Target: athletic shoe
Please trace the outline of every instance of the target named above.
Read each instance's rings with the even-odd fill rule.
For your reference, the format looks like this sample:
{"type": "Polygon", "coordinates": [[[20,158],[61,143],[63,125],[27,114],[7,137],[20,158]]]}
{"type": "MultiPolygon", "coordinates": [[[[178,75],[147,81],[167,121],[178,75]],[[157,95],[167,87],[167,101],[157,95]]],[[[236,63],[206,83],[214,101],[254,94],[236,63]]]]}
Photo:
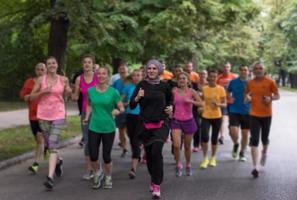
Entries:
{"type": "Polygon", "coordinates": [[[57,165],[56,163],[55,173],[57,177],[61,177],[63,174],[63,162],[62,158],[58,158],[57,165]]]}
{"type": "Polygon", "coordinates": [[[244,162],[248,161],[247,160],[247,159],[242,151],[241,153],[240,151],[239,156],[239,161],[244,162]]]}
{"type": "Polygon", "coordinates": [[[209,163],[209,159],[207,157],[205,158],[204,158],[200,164],[200,168],[202,169],[206,169],[207,168],[209,163]]]}
{"type": "Polygon", "coordinates": [[[122,158],[126,157],[126,155],[128,151],[129,150],[123,149],[123,151],[121,155],[122,158]]]}
{"type": "Polygon", "coordinates": [[[265,166],[267,158],[267,154],[262,152],[262,155],[260,160],[260,164],[263,166],[265,166]]]}
{"type": "Polygon", "coordinates": [[[192,149],[192,153],[193,151],[194,153],[199,152],[199,147],[195,147],[192,149]]]}
{"type": "Polygon", "coordinates": [[[39,164],[38,163],[34,163],[30,166],[29,167],[28,169],[35,174],[37,173],[39,168],[39,164]]]}
{"type": "Polygon", "coordinates": [[[81,140],[79,143],[79,147],[82,148],[83,148],[84,144],[81,140]]]}
{"type": "Polygon", "coordinates": [[[119,142],[118,145],[119,146],[122,148],[123,148],[123,144],[122,146],[121,142],[119,142]]]}
{"type": "Polygon", "coordinates": [[[53,179],[47,176],[46,181],[43,183],[47,190],[51,191],[53,189],[54,183],[53,179]]]}
{"type": "Polygon", "coordinates": [[[130,174],[128,174],[130,179],[134,179],[136,176],[135,170],[132,168],[129,173],[130,174]]]}
{"type": "Polygon", "coordinates": [[[188,176],[192,176],[192,170],[190,166],[187,166],[186,169],[186,175],[188,176]]]}
{"type": "Polygon", "coordinates": [[[259,173],[257,169],[253,169],[255,170],[252,170],[251,174],[252,174],[254,178],[258,178],[259,174],[259,173]]]}
{"type": "Polygon", "coordinates": [[[88,173],[84,174],[82,178],[85,180],[92,180],[90,179],[94,178],[94,174],[93,171],[90,170],[88,173]]]}
{"type": "Polygon", "coordinates": [[[224,137],[222,135],[220,138],[219,136],[218,142],[219,140],[219,144],[223,145],[224,143],[224,137]]]}
{"type": "Polygon", "coordinates": [[[104,178],[104,174],[102,170],[97,171],[99,172],[94,173],[93,183],[92,188],[94,189],[98,189],[102,186],[102,182],[104,178]]]}
{"type": "Polygon", "coordinates": [[[176,177],[181,177],[182,175],[182,166],[180,165],[181,166],[177,166],[176,169],[176,177]]]}
{"type": "Polygon", "coordinates": [[[153,184],[152,198],[155,199],[161,199],[161,195],[160,186],[155,184],[153,184]]]}
{"type": "Polygon", "coordinates": [[[216,158],[215,156],[212,156],[210,160],[209,165],[212,167],[216,167],[217,163],[216,158]]]}
{"type": "Polygon", "coordinates": [[[105,176],[103,188],[106,189],[112,189],[112,177],[110,176],[105,176]]]}
{"type": "Polygon", "coordinates": [[[84,145],[84,138],[82,137],[79,143],[79,145],[82,149],[84,145]]]}
{"type": "Polygon", "coordinates": [[[238,143],[233,145],[232,154],[232,156],[235,160],[237,157],[239,144],[238,143]]]}

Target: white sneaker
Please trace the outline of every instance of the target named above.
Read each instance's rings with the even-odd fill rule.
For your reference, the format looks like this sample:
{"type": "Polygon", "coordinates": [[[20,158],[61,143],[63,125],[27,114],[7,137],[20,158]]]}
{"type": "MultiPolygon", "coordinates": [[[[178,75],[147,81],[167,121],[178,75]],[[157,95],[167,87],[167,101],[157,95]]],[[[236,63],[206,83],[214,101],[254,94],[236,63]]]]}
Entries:
{"type": "Polygon", "coordinates": [[[104,174],[102,170],[99,170],[99,171],[95,173],[93,179],[93,183],[92,188],[94,189],[98,189],[102,186],[102,182],[104,178],[104,174]]]}
{"type": "Polygon", "coordinates": [[[94,178],[94,174],[93,171],[91,171],[87,172],[86,174],[84,174],[82,178],[85,180],[90,180],[94,178]]]}

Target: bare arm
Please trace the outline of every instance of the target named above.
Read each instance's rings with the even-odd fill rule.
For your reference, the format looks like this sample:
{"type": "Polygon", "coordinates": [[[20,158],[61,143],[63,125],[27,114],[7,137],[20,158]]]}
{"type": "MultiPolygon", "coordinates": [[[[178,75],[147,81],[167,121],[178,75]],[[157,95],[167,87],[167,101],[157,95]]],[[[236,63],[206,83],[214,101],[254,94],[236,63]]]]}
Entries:
{"type": "Polygon", "coordinates": [[[70,86],[69,79],[66,77],[64,77],[65,88],[64,89],[64,93],[66,96],[70,96],[72,91],[71,87],[70,86]]]}
{"type": "Polygon", "coordinates": [[[117,107],[119,108],[117,108],[112,111],[112,115],[115,116],[119,115],[121,113],[125,112],[124,105],[125,104],[121,101],[120,100],[117,104],[117,107]]]}
{"type": "Polygon", "coordinates": [[[279,93],[274,93],[272,96],[272,100],[279,100],[280,98],[280,97],[279,93]]]}
{"type": "Polygon", "coordinates": [[[51,91],[51,87],[44,88],[42,91],[41,88],[42,77],[39,77],[36,81],[34,85],[31,93],[30,96],[29,100],[33,100],[37,98],[42,95],[49,93],[51,91]]]}
{"type": "Polygon", "coordinates": [[[80,87],[80,76],[78,76],[75,81],[74,90],[72,95],[72,99],[73,101],[77,101],[79,99],[80,87]]]}
{"type": "MultiPolygon", "coordinates": [[[[124,100],[125,100],[127,95],[126,94],[122,94],[121,97],[121,101],[124,102],[124,100]]],[[[125,106],[129,106],[129,100],[125,103],[122,104],[125,106]]]]}
{"type": "Polygon", "coordinates": [[[21,98],[26,102],[30,101],[29,100],[31,91],[29,91],[27,86],[28,82],[28,79],[24,84],[21,90],[20,91],[20,98],[21,98]]]}
{"type": "Polygon", "coordinates": [[[87,105],[85,118],[83,120],[83,124],[87,125],[86,124],[88,123],[90,117],[91,111],[92,113],[92,108],[89,102],[90,101],[87,101],[87,105]]]}
{"type": "Polygon", "coordinates": [[[227,96],[228,102],[229,104],[233,104],[235,100],[232,96],[230,92],[228,90],[227,92],[227,96]]]}
{"type": "Polygon", "coordinates": [[[119,110],[121,111],[119,112],[124,112],[125,111],[124,104],[122,101],[119,101],[117,105],[119,110]]]}
{"type": "Polygon", "coordinates": [[[196,91],[192,89],[192,96],[194,100],[193,103],[195,106],[200,107],[204,106],[204,104],[198,93],[197,91],[196,93],[196,91]]]}
{"type": "Polygon", "coordinates": [[[220,100],[220,102],[215,104],[218,105],[216,106],[224,108],[228,106],[227,105],[226,97],[221,97],[220,100]]]}

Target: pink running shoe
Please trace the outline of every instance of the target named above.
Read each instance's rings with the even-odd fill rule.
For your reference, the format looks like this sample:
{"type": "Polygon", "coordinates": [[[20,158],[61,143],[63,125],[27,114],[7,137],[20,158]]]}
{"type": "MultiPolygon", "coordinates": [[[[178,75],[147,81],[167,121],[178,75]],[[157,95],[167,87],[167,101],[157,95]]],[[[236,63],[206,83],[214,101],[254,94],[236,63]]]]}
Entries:
{"type": "Polygon", "coordinates": [[[194,147],[192,150],[192,152],[199,152],[199,147],[194,147]]]}
{"type": "Polygon", "coordinates": [[[160,185],[157,185],[152,183],[153,189],[152,194],[152,198],[155,199],[161,199],[161,196],[160,185]]]}

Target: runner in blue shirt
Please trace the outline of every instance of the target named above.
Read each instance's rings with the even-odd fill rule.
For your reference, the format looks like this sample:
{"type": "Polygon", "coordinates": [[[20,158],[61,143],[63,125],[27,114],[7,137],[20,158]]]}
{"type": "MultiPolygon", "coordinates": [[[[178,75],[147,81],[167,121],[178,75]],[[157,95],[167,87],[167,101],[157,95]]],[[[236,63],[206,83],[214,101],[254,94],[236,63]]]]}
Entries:
{"type": "Polygon", "coordinates": [[[239,160],[245,163],[246,159],[244,154],[247,144],[248,140],[249,126],[249,115],[250,103],[244,103],[244,93],[248,79],[249,70],[247,66],[241,64],[240,69],[240,74],[238,78],[232,80],[229,85],[227,89],[227,93],[229,106],[229,117],[230,135],[234,144],[233,146],[232,155],[233,158],[236,159],[238,155],[238,151],[239,145],[238,141],[239,137],[239,126],[241,129],[241,135],[242,133],[241,142],[241,147],[239,155],[239,160]]]}
{"type": "MultiPolygon", "coordinates": [[[[126,129],[126,113],[122,113],[115,117],[116,126],[119,130],[119,145],[123,150],[121,156],[121,157],[125,157],[126,153],[128,152],[127,148],[126,129]]],[[[122,63],[119,67],[118,71],[120,76],[120,79],[116,80],[112,85],[113,88],[117,89],[121,96],[123,95],[123,92],[125,88],[127,85],[127,80],[126,80],[129,74],[128,73],[128,68],[126,64],[124,63],[122,63]]]]}
{"type": "Polygon", "coordinates": [[[126,118],[127,130],[128,136],[130,140],[130,144],[132,153],[132,166],[130,171],[129,174],[130,179],[134,179],[136,176],[136,171],[141,155],[141,147],[140,149],[141,143],[139,134],[140,120],[139,116],[140,112],[140,108],[139,104],[133,109],[131,109],[129,105],[129,101],[133,94],[137,84],[142,80],[142,74],[140,70],[134,70],[129,76],[129,78],[131,82],[127,85],[123,91],[123,99],[127,107],[126,110],[126,114],[127,114],[126,118]]]}

